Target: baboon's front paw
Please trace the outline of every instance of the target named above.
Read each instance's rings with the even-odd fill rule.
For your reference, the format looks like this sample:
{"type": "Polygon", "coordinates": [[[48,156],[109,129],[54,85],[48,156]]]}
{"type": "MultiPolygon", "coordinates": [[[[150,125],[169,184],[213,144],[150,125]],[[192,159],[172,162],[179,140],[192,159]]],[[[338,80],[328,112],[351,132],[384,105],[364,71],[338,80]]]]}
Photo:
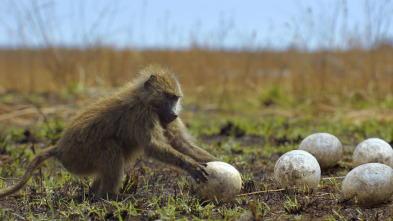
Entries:
{"type": "Polygon", "coordinates": [[[207,171],[206,170],[206,164],[196,164],[193,168],[193,169],[190,173],[191,176],[195,179],[197,183],[204,182],[206,182],[208,178],[209,175],[207,171]]]}

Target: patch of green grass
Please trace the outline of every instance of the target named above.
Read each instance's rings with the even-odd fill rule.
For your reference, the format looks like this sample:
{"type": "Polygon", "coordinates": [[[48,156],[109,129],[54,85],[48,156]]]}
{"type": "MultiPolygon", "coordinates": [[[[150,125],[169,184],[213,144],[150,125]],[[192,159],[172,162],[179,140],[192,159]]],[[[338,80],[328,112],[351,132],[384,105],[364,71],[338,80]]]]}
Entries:
{"type": "Polygon", "coordinates": [[[7,93],[0,96],[0,102],[2,103],[6,103],[20,101],[21,97],[22,98],[24,97],[17,93],[7,93]]]}
{"type": "MultiPolygon", "coordinates": [[[[355,146],[365,138],[378,137],[389,142],[393,140],[393,124],[373,118],[363,121],[339,120],[342,112],[322,114],[314,109],[315,100],[308,99],[294,111],[305,111],[300,115],[276,114],[272,111],[264,112],[263,108],[254,104],[238,105],[232,110],[224,105],[204,112],[203,108],[188,112],[185,122],[191,132],[198,140],[198,144],[221,160],[235,165],[243,175],[244,182],[248,184],[248,195],[239,197],[232,202],[205,202],[195,196],[185,175],[157,162],[145,160],[137,170],[139,175],[138,186],[130,199],[117,202],[102,199],[89,195],[89,180],[84,178],[79,179],[62,169],[61,165],[53,160],[46,161],[41,168],[36,170],[27,185],[11,200],[0,200],[0,219],[18,220],[22,219],[39,220],[67,219],[94,220],[158,219],[169,220],[232,220],[245,215],[272,220],[282,218],[293,219],[310,219],[311,209],[318,208],[312,212],[323,211],[316,215],[330,219],[351,219],[351,211],[343,209],[340,199],[340,190],[342,179],[337,177],[344,176],[352,167],[351,156],[355,146]],[[324,174],[319,186],[312,194],[287,190],[277,191],[281,187],[272,179],[275,162],[281,154],[297,148],[302,139],[315,132],[328,132],[338,137],[344,145],[344,155],[339,165],[324,174]],[[232,125],[227,134],[220,134],[229,123],[232,125]],[[264,191],[266,192],[251,194],[253,192],[264,191]]],[[[0,151],[4,159],[0,157],[0,188],[8,186],[22,176],[28,163],[38,151],[56,142],[67,124],[60,117],[48,116],[46,121],[26,128],[10,127],[0,132],[0,151]]],[[[260,96],[261,102],[273,99],[272,108],[281,107],[287,112],[295,106],[291,98],[286,98],[280,88],[274,88],[260,96]]],[[[355,205],[345,205],[353,211],[355,207],[359,209],[357,214],[361,219],[371,218],[368,208],[359,208],[355,205]]],[[[29,98],[32,102],[45,105],[39,94],[29,98]]],[[[374,210],[380,212],[387,208],[382,207],[374,210]]],[[[72,87],[68,93],[73,94],[72,87]]],[[[1,99],[11,100],[15,97],[1,99]]],[[[385,105],[391,105],[387,100],[385,105]]]]}
{"type": "Polygon", "coordinates": [[[82,95],[85,90],[84,86],[83,85],[76,82],[72,82],[68,84],[61,90],[60,97],[60,98],[65,99],[69,99],[67,100],[78,98],[82,95]]]}
{"type": "Polygon", "coordinates": [[[295,195],[293,198],[293,199],[288,196],[286,196],[287,200],[284,203],[284,207],[286,212],[290,214],[297,214],[301,211],[301,207],[298,202],[295,195]]]}
{"type": "Polygon", "coordinates": [[[41,140],[45,140],[52,141],[50,142],[56,141],[60,138],[61,134],[65,127],[65,124],[63,120],[59,118],[55,117],[50,119],[49,120],[49,121],[42,124],[36,126],[33,130],[33,134],[37,139],[41,140]]]}

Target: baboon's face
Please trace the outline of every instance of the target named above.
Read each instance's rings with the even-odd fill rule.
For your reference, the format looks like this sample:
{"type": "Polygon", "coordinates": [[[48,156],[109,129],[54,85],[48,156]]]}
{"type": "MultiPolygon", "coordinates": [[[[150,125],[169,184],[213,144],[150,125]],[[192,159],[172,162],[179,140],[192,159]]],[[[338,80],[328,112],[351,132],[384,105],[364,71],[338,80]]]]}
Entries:
{"type": "Polygon", "coordinates": [[[177,118],[180,111],[179,96],[167,93],[164,93],[164,94],[166,98],[164,99],[165,101],[160,107],[156,107],[158,108],[158,115],[160,119],[161,123],[167,124],[172,122],[173,121],[177,118]]]}
{"type": "Polygon", "coordinates": [[[144,83],[145,90],[149,91],[151,99],[150,98],[150,103],[155,110],[162,124],[168,124],[174,121],[178,116],[180,112],[181,108],[180,102],[181,92],[180,86],[175,78],[163,78],[160,76],[151,75],[151,77],[144,83]]]}

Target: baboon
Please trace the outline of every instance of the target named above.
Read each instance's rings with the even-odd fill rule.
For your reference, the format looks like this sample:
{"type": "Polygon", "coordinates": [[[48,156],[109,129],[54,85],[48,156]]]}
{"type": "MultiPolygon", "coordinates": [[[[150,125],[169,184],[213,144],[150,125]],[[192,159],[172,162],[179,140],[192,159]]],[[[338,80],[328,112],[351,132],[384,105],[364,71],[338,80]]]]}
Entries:
{"type": "Polygon", "coordinates": [[[81,176],[93,176],[94,180],[91,189],[102,197],[108,197],[112,199],[128,197],[119,193],[120,187],[125,165],[133,159],[142,154],[186,171],[198,182],[205,182],[209,176],[205,169],[206,162],[219,160],[194,144],[192,137],[188,133],[186,127],[178,116],[181,109],[180,100],[183,95],[178,81],[170,70],[157,64],[148,66],[140,72],[140,77],[125,86],[115,93],[82,110],[73,117],[64,131],[61,137],[55,145],[39,152],[29,164],[23,177],[15,184],[0,191],[0,198],[4,197],[16,192],[26,184],[35,168],[43,161],[51,157],[57,158],[69,172],[81,176]]]}

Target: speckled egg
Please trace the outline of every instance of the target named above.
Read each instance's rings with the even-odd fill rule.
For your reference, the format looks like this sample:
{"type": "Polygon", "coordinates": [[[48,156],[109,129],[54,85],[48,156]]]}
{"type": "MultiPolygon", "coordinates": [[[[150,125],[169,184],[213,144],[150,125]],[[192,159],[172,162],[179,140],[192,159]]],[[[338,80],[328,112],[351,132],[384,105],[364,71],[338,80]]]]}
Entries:
{"type": "Polygon", "coordinates": [[[359,166],[355,168],[348,173],[343,181],[342,186],[342,191],[344,198],[349,199],[356,197],[359,203],[364,205],[371,206],[382,202],[392,197],[393,193],[393,169],[385,164],[375,163],[368,163],[359,166]]]}
{"type": "Polygon", "coordinates": [[[307,152],[302,150],[293,150],[282,155],[277,161],[274,168],[274,177],[277,182],[284,188],[288,187],[295,186],[302,189],[306,188],[315,189],[319,183],[321,175],[321,170],[317,160],[314,156],[307,152]]]}
{"type": "Polygon", "coordinates": [[[322,169],[331,167],[335,166],[342,156],[343,150],[342,144],[338,138],[328,133],[316,133],[306,137],[301,143],[298,149],[306,151],[313,155],[317,160],[319,164],[322,169]]]}
{"type": "Polygon", "coordinates": [[[380,163],[385,164],[391,167],[393,167],[393,152],[392,148],[388,143],[381,139],[377,138],[370,138],[366,140],[365,140],[359,144],[358,145],[355,150],[353,154],[353,166],[356,167],[363,164],[370,163],[380,163]]]}
{"type": "Polygon", "coordinates": [[[207,182],[202,182],[198,184],[195,182],[193,182],[193,188],[196,192],[201,198],[210,200],[214,201],[216,199],[223,201],[229,201],[233,200],[240,191],[242,187],[242,179],[240,173],[231,165],[227,163],[218,161],[214,161],[212,162],[208,162],[207,165],[206,170],[209,174],[207,182]]]}

